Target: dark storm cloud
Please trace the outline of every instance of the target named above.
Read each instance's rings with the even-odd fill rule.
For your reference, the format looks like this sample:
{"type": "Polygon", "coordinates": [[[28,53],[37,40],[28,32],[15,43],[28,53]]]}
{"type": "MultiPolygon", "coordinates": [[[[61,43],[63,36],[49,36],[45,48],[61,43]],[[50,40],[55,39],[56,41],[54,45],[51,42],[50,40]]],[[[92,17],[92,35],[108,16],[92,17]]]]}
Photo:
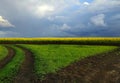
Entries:
{"type": "Polygon", "coordinates": [[[82,0],[59,0],[61,1],[53,0],[7,0],[3,0],[1,1],[0,2],[0,16],[4,17],[9,22],[9,26],[10,24],[16,26],[13,28],[8,28],[10,27],[5,28],[1,27],[0,30],[0,37],[25,37],[46,37],[61,36],[59,37],[68,36],[66,37],[71,36],[120,36],[120,10],[119,12],[120,6],[120,1],[118,0],[89,0],[86,2],[85,2],[82,0]]]}

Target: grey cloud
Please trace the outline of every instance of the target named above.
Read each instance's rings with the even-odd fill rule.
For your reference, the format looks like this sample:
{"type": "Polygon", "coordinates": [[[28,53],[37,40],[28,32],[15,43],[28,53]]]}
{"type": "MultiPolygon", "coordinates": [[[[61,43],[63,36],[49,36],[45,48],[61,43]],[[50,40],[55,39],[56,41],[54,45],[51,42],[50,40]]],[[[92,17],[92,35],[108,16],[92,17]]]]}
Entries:
{"type": "Polygon", "coordinates": [[[91,22],[96,26],[100,26],[103,27],[101,26],[105,27],[106,25],[105,20],[104,22],[105,16],[104,14],[100,14],[92,17],[91,18],[91,22]]]}
{"type": "Polygon", "coordinates": [[[5,19],[1,16],[0,17],[0,27],[16,27],[14,25],[9,22],[9,21],[5,19]]]}
{"type": "MultiPolygon", "coordinates": [[[[85,2],[82,2],[82,3],[78,0],[33,0],[2,0],[0,3],[0,16],[6,17],[4,18],[8,20],[9,20],[10,23],[15,25],[17,27],[13,29],[7,29],[9,28],[4,29],[0,29],[0,31],[11,31],[10,35],[14,37],[14,36],[31,37],[36,37],[55,36],[100,36],[120,36],[120,28],[119,30],[120,22],[119,17],[120,11],[119,13],[120,5],[120,1],[118,0],[94,0],[93,2],[89,2],[89,5],[85,6],[85,2]],[[39,14],[36,14],[37,8],[42,7],[40,6],[44,6],[43,9],[40,8],[39,14]],[[96,15],[96,20],[94,20],[94,22],[92,22],[91,23],[91,18],[95,17],[96,15]],[[41,11],[44,11],[45,15],[41,18],[41,11]],[[47,9],[49,6],[53,8],[52,11],[47,9]],[[11,34],[15,32],[16,33],[20,33],[20,35],[16,34],[11,34]],[[102,15],[99,17],[100,14],[105,14],[103,15],[102,15]],[[104,27],[102,27],[106,25],[108,26],[104,27]],[[43,5],[47,5],[46,7],[43,5]],[[97,22],[95,22],[95,21],[99,21],[97,22]]],[[[9,36],[7,33],[5,36],[9,36]]]]}
{"type": "Polygon", "coordinates": [[[20,34],[15,32],[9,31],[0,31],[0,37],[18,37],[20,36],[20,34]],[[16,35],[17,36],[15,36],[15,35],[16,35]]]}

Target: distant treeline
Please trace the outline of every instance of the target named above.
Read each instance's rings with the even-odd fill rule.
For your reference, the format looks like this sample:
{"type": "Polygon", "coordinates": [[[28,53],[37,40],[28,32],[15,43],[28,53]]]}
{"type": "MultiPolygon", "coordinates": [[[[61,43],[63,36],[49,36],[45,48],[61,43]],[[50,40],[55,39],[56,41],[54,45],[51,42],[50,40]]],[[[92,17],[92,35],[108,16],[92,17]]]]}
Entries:
{"type": "Polygon", "coordinates": [[[0,38],[0,44],[71,44],[74,45],[72,44],[81,45],[109,45],[120,46],[120,38],[110,38],[104,37],[106,38],[0,38]]]}

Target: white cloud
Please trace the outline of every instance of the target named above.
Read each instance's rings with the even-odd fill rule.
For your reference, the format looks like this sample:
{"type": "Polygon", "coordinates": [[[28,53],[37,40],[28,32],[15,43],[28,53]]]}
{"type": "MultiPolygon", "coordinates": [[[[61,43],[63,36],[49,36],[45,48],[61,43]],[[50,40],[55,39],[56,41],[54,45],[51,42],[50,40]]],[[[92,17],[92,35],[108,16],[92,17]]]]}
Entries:
{"type": "Polygon", "coordinates": [[[51,13],[55,11],[55,10],[54,6],[48,5],[41,5],[43,6],[38,6],[36,11],[36,15],[37,14],[40,16],[46,16],[46,15],[51,13]]]}
{"type": "MultiPolygon", "coordinates": [[[[85,12],[89,13],[87,12],[96,11],[94,12],[102,10],[105,11],[109,11],[108,7],[109,8],[112,8],[118,6],[120,6],[120,0],[93,0],[93,2],[83,2],[81,5],[80,0],[14,0],[11,2],[8,0],[6,0],[2,1],[2,2],[6,3],[4,2],[7,1],[6,2],[9,1],[9,2],[8,6],[9,4],[11,8],[11,6],[14,7],[18,12],[19,10],[22,14],[22,11],[24,15],[26,11],[28,15],[28,12],[31,16],[31,14],[39,17],[48,17],[52,15],[62,15],[60,14],[65,12],[66,14],[68,10],[69,11],[69,9],[77,5],[77,6],[79,5],[81,9],[77,9],[76,11],[80,11],[85,13],[85,12]],[[82,10],[80,10],[84,7],[86,8],[82,10]],[[89,7],[86,7],[84,6],[88,6],[89,7]],[[23,11],[24,8],[24,13],[23,11]]],[[[5,10],[8,11],[11,9],[7,8],[5,8],[9,10],[5,10]]],[[[0,10],[2,10],[1,7],[0,10]]],[[[72,11],[71,11],[72,13],[74,12],[72,11]]],[[[67,13],[70,14],[69,12],[67,13]]]]}
{"type": "Polygon", "coordinates": [[[120,5],[120,0],[94,0],[91,4],[91,5],[88,9],[91,11],[101,11],[99,10],[106,11],[111,11],[109,10],[110,8],[119,7],[120,5]]]}
{"type": "Polygon", "coordinates": [[[61,30],[68,30],[72,28],[68,25],[67,24],[63,24],[63,27],[62,25],[61,30]]]}
{"type": "Polygon", "coordinates": [[[50,27],[53,29],[56,29],[62,31],[71,29],[71,27],[65,23],[61,25],[58,25],[54,24],[50,27]]]}
{"type": "Polygon", "coordinates": [[[88,6],[89,5],[91,4],[87,2],[84,2],[83,4],[88,6]]]}
{"type": "Polygon", "coordinates": [[[15,26],[11,24],[8,20],[4,19],[1,15],[0,18],[0,26],[5,27],[15,27],[15,26]]]}
{"type": "Polygon", "coordinates": [[[64,21],[68,19],[68,17],[66,16],[49,16],[48,19],[50,21],[57,21],[55,20],[59,21],[58,20],[60,21],[64,21]]]}
{"type": "Polygon", "coordinates": [[[105,19],[105,15],[104,14],[100,14],[95,16],[94,15],[91,19],[91,22],[96,26],[106,26],[106,24],[104,20],[105,19]]]}
{"type": "MultiPolygon", "coordinates": [[[[22,11],[22,9],[23,9],[30,13],[31,14],[32,14],[39,17],[49,17],[49,16],[62,13],[64,11],[66,11],[66,9],[74,6],[75,5],[80,5],[80,1],[78,0],[20,0],[22,1],[13,0],[15,1],[13,5],[15,5],[15,6],[18,10],[22,11]]],[[[11,1],[10,3],[12,4],[11,1]]]]}
{"type": "Polygon", "coordinates": [[[47,18],[49,21],[54,21],[55,18],[50,16],[47,18]]]}

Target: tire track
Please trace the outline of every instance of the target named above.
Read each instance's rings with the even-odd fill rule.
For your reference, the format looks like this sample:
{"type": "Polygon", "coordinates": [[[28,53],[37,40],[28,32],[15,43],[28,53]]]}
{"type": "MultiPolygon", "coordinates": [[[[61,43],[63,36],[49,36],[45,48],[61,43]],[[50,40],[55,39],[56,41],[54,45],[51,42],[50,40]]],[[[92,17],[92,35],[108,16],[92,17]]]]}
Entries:
{"type": "Polygon", "coordinates": [[[34,68],[34,60],[32,52],[25,48],[21,46],[17,45],[15,46],[23,50],[25,54],[25,59],[21,65],[17,76],[15,77],[14,82],[15,83],[34,83],[35,79],[34,70],[33,72],[34,68]]]}
{"type": "Polygon", "coordinates": [[[7,56],[3,59],[0,61],[0,68],[1,70],[4,66],[5,68],[5,65],[9,63],[15,55],[15,53],[14,49],[8,46],[4,46],[7,48],[8,52],[7,56]]]}

